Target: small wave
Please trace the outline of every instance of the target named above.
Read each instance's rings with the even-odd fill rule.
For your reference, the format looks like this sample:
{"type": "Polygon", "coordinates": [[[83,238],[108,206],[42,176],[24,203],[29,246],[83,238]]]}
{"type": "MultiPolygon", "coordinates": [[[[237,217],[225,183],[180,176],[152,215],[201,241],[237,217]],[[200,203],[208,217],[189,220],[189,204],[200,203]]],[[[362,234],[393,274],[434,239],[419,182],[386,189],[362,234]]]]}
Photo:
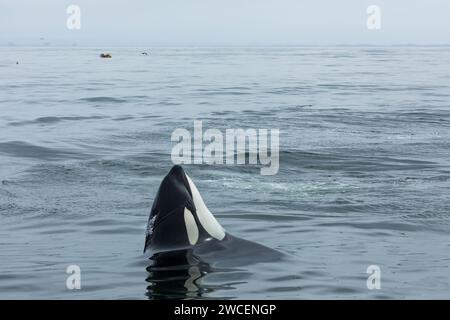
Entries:
{"type": "Polygon", "coordinates": [[[65,150],[40,146],[21,141],[11,141],[7,142],[0,143],[0,153],[6,155],[13,157],[24,158],[33,158],[43,160],[58,160],[70,158],[75,159],[85,158],[81,153],[65,150]]]}
{"type": "Polygon", "coordinates": [[[225,111],[215,111],[211,112],[211,115],[214,116],[223,116],[233,114],[237,113],[236,112],[228,110],[223,110],[225,111]]]}
{"type": "Polygon", "coordinates": [[[299,94],[303,94],[306,92],[312,93],[310,92],[318,90],[312,86],[308,85],[304,86],[288,86],[278,87],[271,89],[267,91],[268,94],[283,95],[288,94],[292,95],[299,94]]]}
{"type": "Polygon", "coordinates": [[[127,102],[127,100],[119,98],[109,97],[103,96],[99,96],[97,97],[88,97],[79,99],[79,100],[87,102],[101,102],[118,103],[123,103],[127,102]]]}
{"type": "Polygon", "coordinates": [[[243,90],[239,90],[221,89],[217,90],[205,89],[198,89],[198,92],[202,94],[203,95],[248,95],[252,93],[243,90]]]}
{"type": "Polygon", "coordinates": [[[311,220],[311,217],[304,216],[297,214],[278,214],[274,215],[272,214],[250,213],[243,213],[235,214],[231,213],[233,214],[220,215],[221,217],[230,219],[230,218],[242,220],[250,220],[273,221],[279,221],[277,222],[286,221],[302,221],[311,220]]]}
{"type": "Polygon", "coordinates": [[[181,105],[181,103],[170,101],[161,101],[155,104],[158,104],[156,105],[171,106],[176,106],[181,105]]]}
{"type": "Polygon", "coordinates": [[[366,230],[369,229],[383,230],[394,231],[417,231],[430,230],[424,226],[403,222],[405,223],[398,223],[386,221],[379,221],[377,222],[366,223],[364,222],[359,223],[355,222],[339,222],[321,223],[317,225],[324,227],[349,227],[366,230]]]}
{"type": "Polygon", "coordinates": [[[48,117],[40,117],[33,120],[21,121],[17,121],[9,123],[9,125],[14,126],[19,126],[37,124],[53,124],[58,123],[64,121],[75,121],[88,120],[103,119],[107,117],[101,116],[95,116],[85,117],[81,116],[65,117],[58,117],[50,116],[48,117]]]}
{"type": "Polygon", "coordinates": [[[356,155],[354,150],[341,149],[336,151],[330,150],[330,153],[319,153],[296,150],[288,150],[280,152],[280,163],[284,166],[298,168],[298,163],[302,163],[303,168],[338,172],[343,171],[367,174],[369,172],[374,172],[396,170],[418,170],[434,168],[438,165],[435,162],[422,160],[378,156],[356,155]]]}
{"type": "Polygon", "coordinates": [[[138,228],[134,227],[131,227],[124,226],[120,227],[114,228],[109,227],[101,228],[102,229],[89,230],[88,233],[95,234],[138,234],[142,234],[142,230],[138,228]]]}
{"type": "Polygon", "coordinates": [[[123,97],[127,99],[127,100],[132,99],[137,99],[135,100],[144,99],[149,99],[149,96],[145,95],[133,95],[129,96],[123,97]]]}
{"type": "Polygon", "coordinates": [[[251,91],[252,89],[251,87],[243,86],[233,86],[229,87],[224,87],[219,89],[228,92],[242,92],[251,91]]]}
{"type": "Polygon", "coordinates": [[[135,119],[135,117],[130,115],[127,115],[123,116],[117,117],[112,120],[116,121],[123,121],[135,119]]]}

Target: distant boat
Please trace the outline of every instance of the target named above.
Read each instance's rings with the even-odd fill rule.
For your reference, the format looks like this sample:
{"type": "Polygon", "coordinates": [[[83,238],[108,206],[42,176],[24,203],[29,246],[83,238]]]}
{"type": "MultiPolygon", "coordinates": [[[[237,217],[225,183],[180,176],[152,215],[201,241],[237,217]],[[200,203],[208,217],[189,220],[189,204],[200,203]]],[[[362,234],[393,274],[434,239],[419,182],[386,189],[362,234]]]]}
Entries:
{"type": "Polygon", "coordinates": [[[102,58],[112,58],[112,55],[108,53],[101,53],[100,56],[102,58]]]}

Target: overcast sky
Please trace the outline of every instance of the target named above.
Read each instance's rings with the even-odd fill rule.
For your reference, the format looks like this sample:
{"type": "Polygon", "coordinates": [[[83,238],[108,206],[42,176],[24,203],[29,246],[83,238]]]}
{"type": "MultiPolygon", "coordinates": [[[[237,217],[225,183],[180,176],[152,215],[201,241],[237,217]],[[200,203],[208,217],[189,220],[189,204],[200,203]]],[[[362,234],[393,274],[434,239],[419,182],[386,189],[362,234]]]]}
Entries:
{"type": "Polygon", "coordinates": [[[112,45],[290,45],[357,44],[450,44],[450,0],[305,0],[103,0],[0,0],[0,45],[11,44],[23,45],[42,43],[50,43],[54,45],[74,44],[83,45],[107,44],[112,45]],[[71,4],[77,4],[81,10],[81,30],[69,30],[66,26],[67,15],[66,8],[71,4]],[[366,25],[367,15],[366,10],[368,6],[375,4],[381,8],[381,30],[368,30],[366,25]]]}

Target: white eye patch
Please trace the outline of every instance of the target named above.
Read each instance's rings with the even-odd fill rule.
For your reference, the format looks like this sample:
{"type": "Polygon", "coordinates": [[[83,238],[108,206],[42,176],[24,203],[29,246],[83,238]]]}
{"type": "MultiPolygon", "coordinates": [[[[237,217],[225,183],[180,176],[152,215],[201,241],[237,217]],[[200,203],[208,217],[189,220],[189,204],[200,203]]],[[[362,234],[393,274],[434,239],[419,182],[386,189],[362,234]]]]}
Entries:
{"type": "Polygon", "coordinates": [[[186,207],[184,210],[184,219],[188,237],[188,239],[191,245],[195,245],[197,243],[199,236],[199,231],[194,218],[193,214],[186,207]]]}
{"type": "MultiPolygon", "coordinates": [[[[225,232],[222,226],[218,222],[206,206],[197,188],[193,182],[187,174],[186,175],[187,179],[191,190],[194,203],[199,221],[205,230],[214,238],[218,240],[222,240],[225,236],[225,232]]],[[[197,233],[198,235],[198,228],[197,233]]]]}

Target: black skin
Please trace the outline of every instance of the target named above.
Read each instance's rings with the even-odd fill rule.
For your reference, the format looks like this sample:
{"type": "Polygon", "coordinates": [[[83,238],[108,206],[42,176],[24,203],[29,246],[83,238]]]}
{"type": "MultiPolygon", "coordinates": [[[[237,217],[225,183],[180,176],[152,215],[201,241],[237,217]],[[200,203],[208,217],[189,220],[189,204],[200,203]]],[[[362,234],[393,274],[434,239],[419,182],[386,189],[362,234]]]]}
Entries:
{"type": "Polygon", "coordinates": [[[184,218],[184,208],[187,208],[193,215],[199,230],[199,243],[211,237],[203,228],[197,216],[189,184],[183,169],[181,166],[175,164],[163,180],[156,195],[151,211],[148,224],[151,229],[147,234],[145,241],[144,253],[150,249],[153,253],[157,252],[178,250],[191,248],[185,227],[184,218]],[[153,225],[149,222],[153,220],[153,225]]]}

